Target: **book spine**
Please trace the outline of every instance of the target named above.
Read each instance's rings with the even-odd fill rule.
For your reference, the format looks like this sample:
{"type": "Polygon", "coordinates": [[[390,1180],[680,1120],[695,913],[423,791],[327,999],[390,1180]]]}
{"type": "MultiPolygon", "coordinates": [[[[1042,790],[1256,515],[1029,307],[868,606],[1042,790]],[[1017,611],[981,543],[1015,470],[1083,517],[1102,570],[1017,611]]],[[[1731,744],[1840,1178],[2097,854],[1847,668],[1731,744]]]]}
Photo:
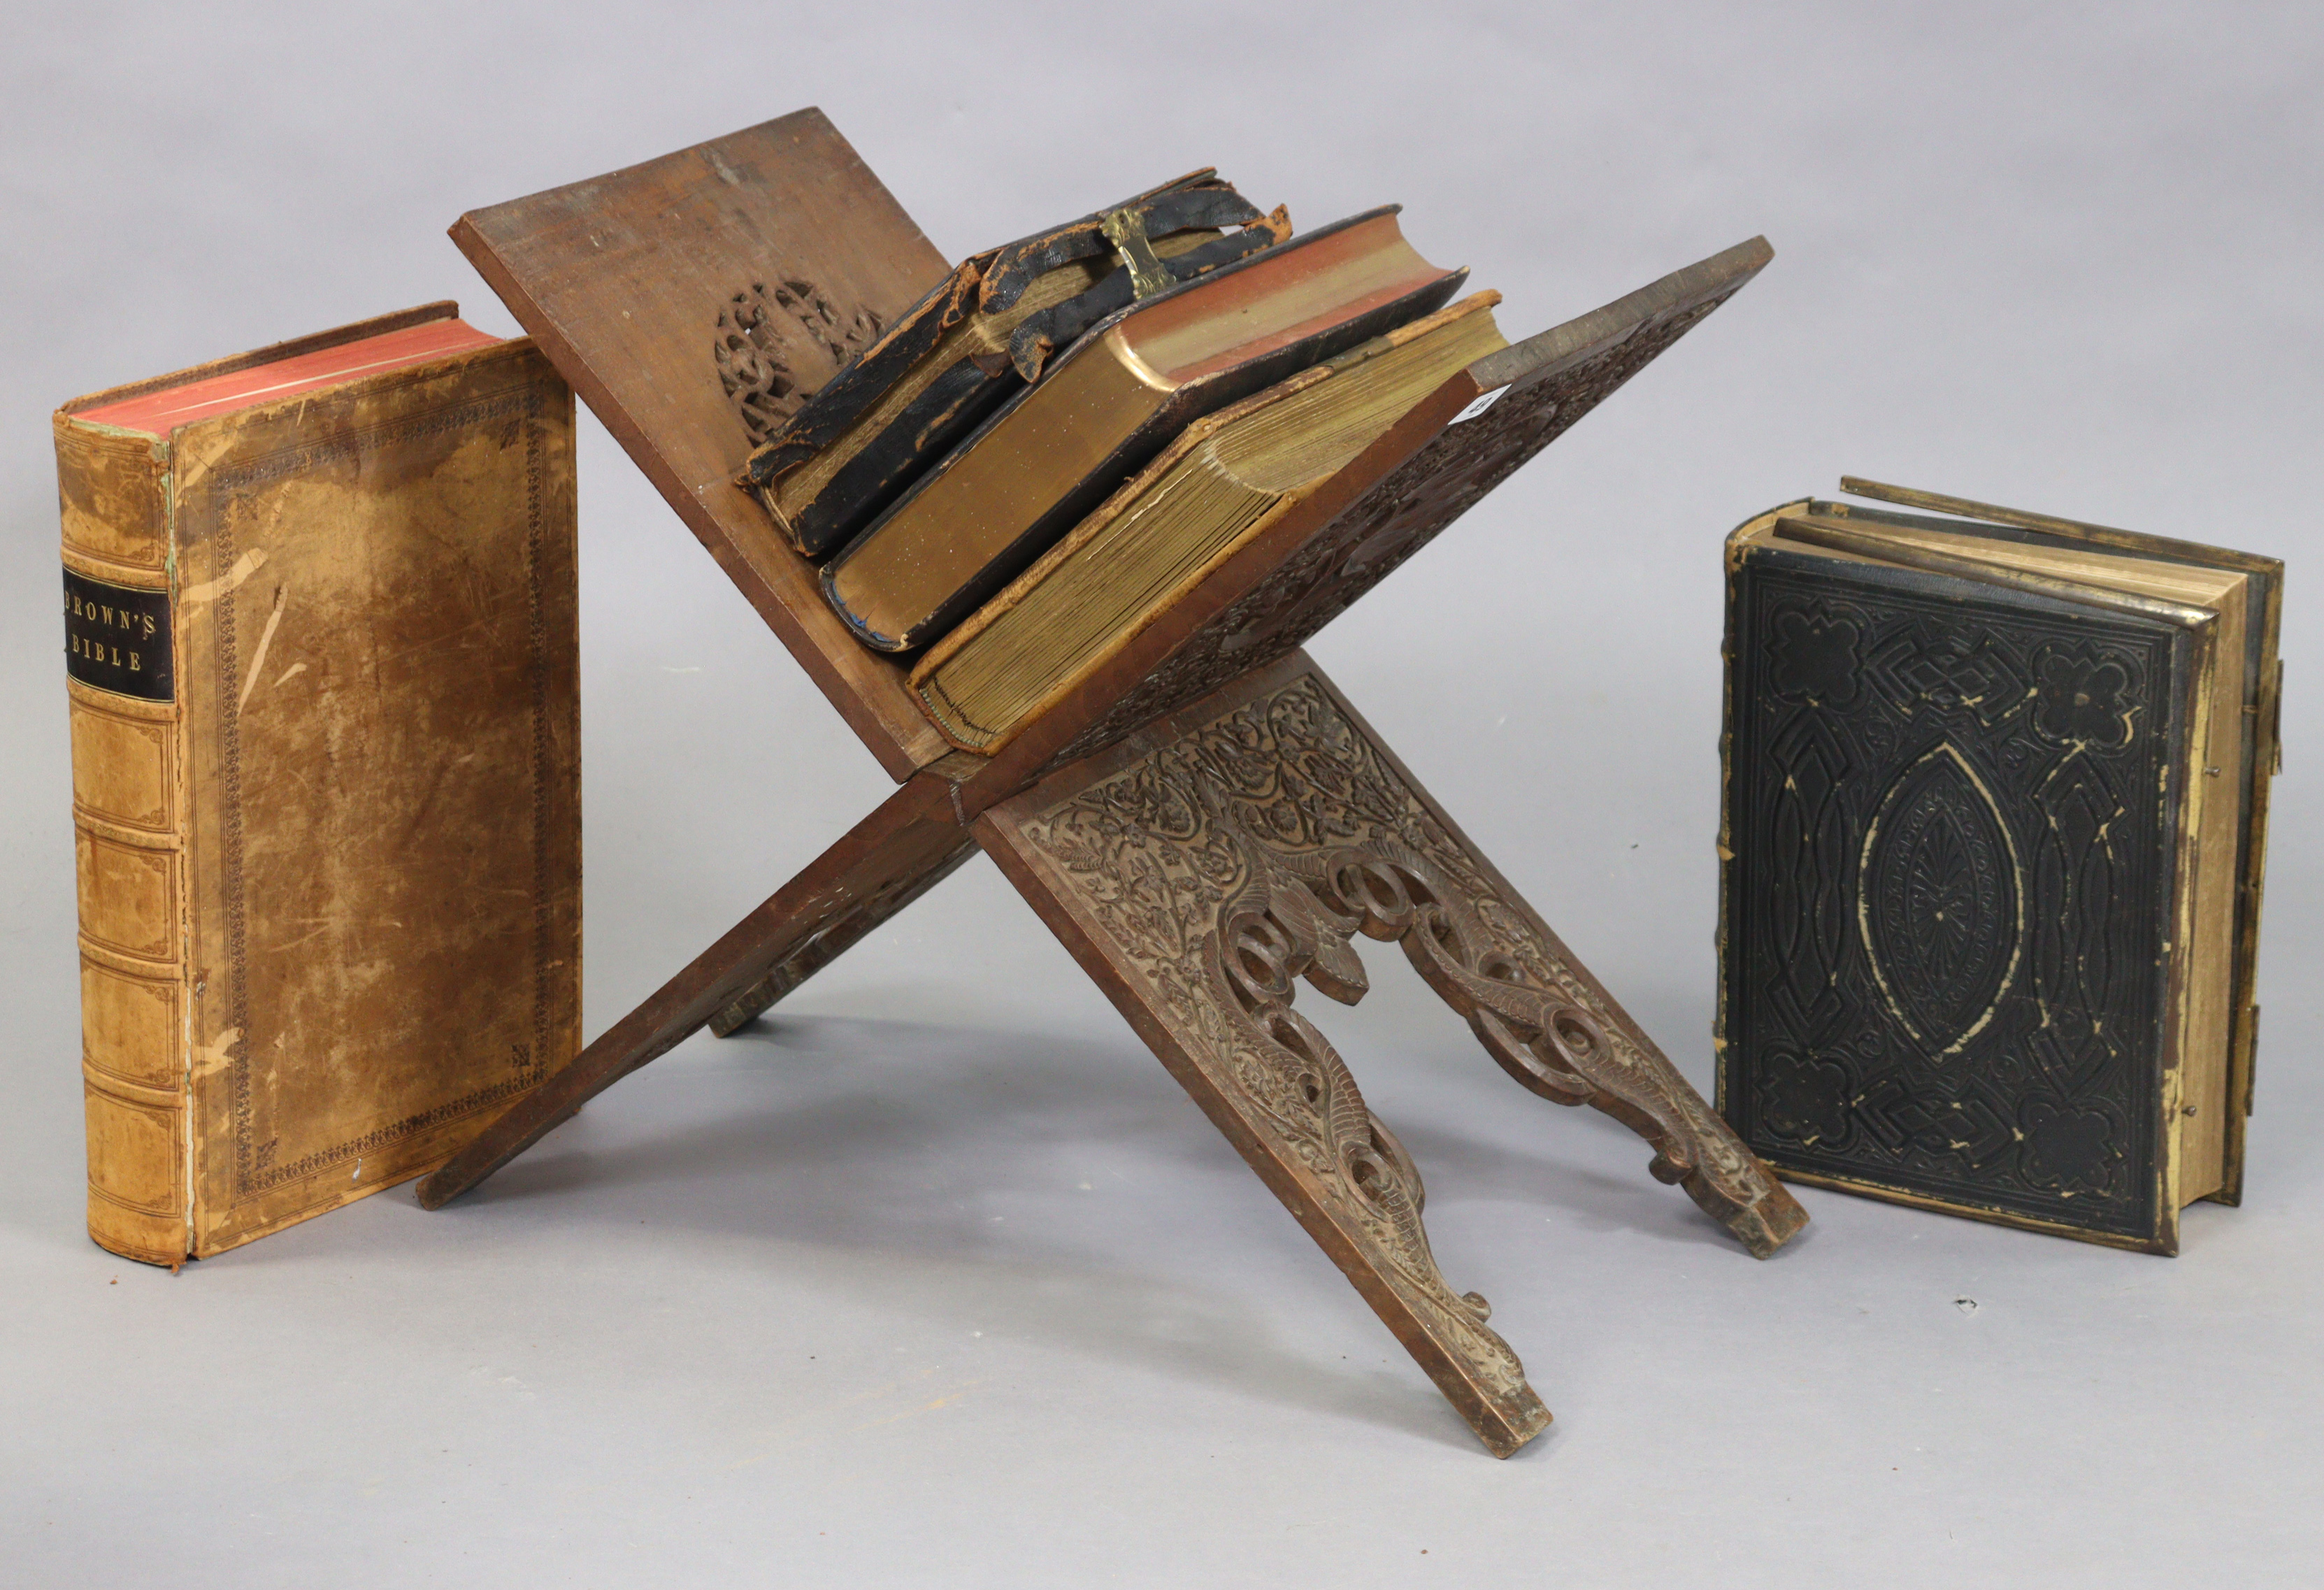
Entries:
{"type": "Polygon", "coordinates": [[[71,744],[90,1236],[102,1247],[132,1259],[175,1266],[189,1253],[187,1031],[190,994],[186,950],[186,755],[177,695],[168,443],[59,416],[55,423],[61,518],[67,679],[71,744]]]}

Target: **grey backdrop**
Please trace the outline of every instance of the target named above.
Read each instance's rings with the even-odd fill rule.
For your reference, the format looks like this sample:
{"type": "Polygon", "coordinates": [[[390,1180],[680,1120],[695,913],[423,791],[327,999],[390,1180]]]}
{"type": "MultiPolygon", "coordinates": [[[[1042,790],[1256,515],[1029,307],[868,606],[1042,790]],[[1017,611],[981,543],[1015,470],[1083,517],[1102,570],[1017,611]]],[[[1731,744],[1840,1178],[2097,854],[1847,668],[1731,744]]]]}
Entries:
{"type": "MultiPolygon", "coordinates": [[[[0,1578],[13,1585],[1225,1585],[1292,1583],[1825,1585],[2315,1584],[2324,1555],[2319,881],[2315,476],[2324,403],[2324,29],[2313,6],[1276,5],[71,7],[0,7],[0,1578]],[[442,235],[461,210],[605,171],[810,103],[822,105],[945,252],[954,256],[1204,162],[1306,225],[1394,199],[1423,250],[1506,293],[1503,327],[1523,335],[1762,230],[1777,252],[1761,280],[1324,635],[1314,651],[1424,779],[1700,1085],[1710,1082],[1720,535],[1748,513],[1856,473],[2287,557],[2288,770],[2278,786],[2248,1204],[2193,1208],[2178,1260],[2124,1254],[1807,1190],[1809,1235],[1763,1265],[1649,1178],[1634,1138],[1512,1089],[1424,989],[1375,956],[1379,992],[1328,1025],[1425,1169],[1443,1271],[1489,1296],[1558,1423],[1517,1460],[1496,1464],[982,859],[736,1041],[696,1040],[621,1086],[463,1206],[424,1215],[403,1188],[172,1277],[98,1253],[83,1235],[68,772],[47,412],[66,396],[438,296],[495,331],[513,325],[442,235]]],[[[843,829],[887,783],[628,460],[585,419],[582,485],[589,1031],[609,1022],[843,829]]]]}

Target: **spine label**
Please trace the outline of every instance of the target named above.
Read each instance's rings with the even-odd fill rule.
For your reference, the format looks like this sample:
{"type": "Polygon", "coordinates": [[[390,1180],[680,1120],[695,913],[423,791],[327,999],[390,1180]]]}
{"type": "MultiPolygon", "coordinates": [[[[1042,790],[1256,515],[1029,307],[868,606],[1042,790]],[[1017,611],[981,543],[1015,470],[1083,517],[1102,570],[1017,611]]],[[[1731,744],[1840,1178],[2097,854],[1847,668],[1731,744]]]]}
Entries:
{"type": "Polygon", "coordinates": [[[169,593],[165,590],[124,587],[92,579],[68,567],[62,571],[69,677],[90,687],[143,700],[167,703],[174,699],[169,593]]]}

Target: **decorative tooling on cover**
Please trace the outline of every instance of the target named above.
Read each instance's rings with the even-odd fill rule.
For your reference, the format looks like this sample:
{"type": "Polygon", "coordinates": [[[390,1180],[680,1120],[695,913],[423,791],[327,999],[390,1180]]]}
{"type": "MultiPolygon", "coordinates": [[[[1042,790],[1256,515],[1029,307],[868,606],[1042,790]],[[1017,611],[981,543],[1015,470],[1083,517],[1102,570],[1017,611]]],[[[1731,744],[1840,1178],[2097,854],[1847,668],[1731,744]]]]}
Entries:
{"type": "MultiPolygon", "coordinates": [[[[262,578],[221,590],[189,627],[207,627],[211,667],[195,765],[216,768],[214,867],[223,962],[209,972],[232,1132],[231,1211],[337,1165],[382,1163],[423,1134],[526,1093],[565,1061],[577,1040],[577,987],[564,968],[578,942],[574,751],[552,688],[560,593],[570,615],[571,519],[558,546],[558,495],[546,483],[562,389],[549,374],[481,367],[454,401],[387,392],[368,399],[374,423],[334,425],[193,476],[181,511],[214,568],[235,568],[237,549],[272,550],[262,578]],[[458,632],[440,592],[519,604],[511,661],[435,677],[373,659],[349,684],[314,633],[337,639],[345,623],[305,619],[318,679],[296,705],[251,694],[281,618],[292,568],[313,587],[302,605],[363,603],[380,654],[437,655],[458,632]],[[462,883],[532,898],[528,933],[485,934],[440,894],[452,864],[426,864],[397,835],[425,818],[459,846],[462,883]],[[481,974],[494,994],[463,1001],[493,1021],[462,1020],[409,1054],[374,1009],[344,1030],[321,1014],[351,999],[378,1000],[380,946],[392,912],[396,970],[409,990],[436,994],[442,1008],[395,998],[405,1031],[431,1030],[481,974]],[[420,700],[432,725],[460,726],[471,757],[492,754],[490,779],[397,762],[389,747],[417,735],[420,700]],[[349,1071],[421,1108],[390,1122],[365,1114],[372,1095],[324,1066],[286,1081],[284,1058],[312,1047],[340,1055],[349,1071]],[[383,536],[348,537],[364,513],[398,524],[422,549],[458,526],[475,546],[441,570],[383,536]],[[430,477],[403,460],[440,460],[456,444],[478,461],[430,477]],[[365,501],[346,483],[329,497],[323,482],[396,481],[400,496],[365,501]],[[341,782],[353,770],[369,804],[355,808],[341,782]],[[298,959],[283,952],[318,939],[335,951],[298,959]],[[286,524],[285,500],[304,504],[309,522],[286,524]],[[303,854],[286,833],[327,850],[303,854]]],[[[339,399],[345,411],[366,412],[362,393],[339,399]]]]}
{"type": "Polygon", "coordinates": [[[1746,563],[1735,592],[1727,1006],[1728,1112],[1748,1141],[1782,1165],[2135,1236],[2153,1227],[2158,966],[2166,880],[2157,874],[2165,735],[2173,682],[2169,637],[2155,626],[2084,615],[2068,621],[2008,600],[1964,600],[1950,592],[1864,586],[1836,596],[1826,578],[1746,563]]]}
{"type": "Polygon", "coordinates": [[[754,443],[763,443],[794,416],[809,395],[784,357],[771,322],[776,315],[787,316],[826,350],[835,365],[843,367],[880,337],[882,328],[878,314],[866,307],[844,312],[808,281],[786,278],[770,287],[761,282],[733,294],[718,317],[712,351],[721,384],[754,443]]]}
{"type": "Polygon", "coordinates": [[[1892,784],[1867,835],[1858,892],[1858,923],[1868,965],[1890,1011],[1918,1043],[1939,1059],[1956,1054],[1994,1019],[2023,959],[2024,894],[2023,870],[2006,823],[1975,768],[1948,742],[1927,752],[1892,784]]]}
{"type": "Polygon", "coordinates": [[[1438,1272],[1419,1219],[1424,1195],[1413,1163],[1369,1109],[1330,1041],[1291,1006],[1296,977],[1341,1003],[1355,1003],[1369,986],[1352,937],[1397,941],[1428,984],[1467,1020],[1489,1052],[1524,1086],[1563,1105],[1593,1104],[1654,1144],[1653,1173],[1678,1183],[1762,1257],[1798,1229],[1805,1216],[1658,1053],[1433,813],[1309,673],[1232,709],[1016,825],[1111,941],[1114,960],[1134,973],[1139,998],[1253,1132],[1287,1154],[1405,1307],[1465,1366],[1465,1378],[1521,1425],[1530,1400],[1517,1357],[1489,1327],[1482,1298],[1455,1294],[1438,1272]]]}

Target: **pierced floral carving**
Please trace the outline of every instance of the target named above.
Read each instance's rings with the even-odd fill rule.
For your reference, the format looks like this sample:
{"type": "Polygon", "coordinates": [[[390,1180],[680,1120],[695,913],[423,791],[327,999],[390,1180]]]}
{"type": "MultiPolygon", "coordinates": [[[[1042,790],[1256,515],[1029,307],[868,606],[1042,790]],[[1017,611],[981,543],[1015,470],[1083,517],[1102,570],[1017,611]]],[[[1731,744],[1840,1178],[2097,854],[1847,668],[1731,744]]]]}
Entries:
{"type": "Polygon", "coordinates": [[[882,333],[881,318],[867,307],[844,311],[804,278],[779,278],[771,283],[757,282],[733,294],[718,316],[712,351],[722,386],[754,444],[768,440],[816,389],[882,333]]]}
{"type": "MultiPolygon", "coordinates": [[[[1772,1252],[1803,1219],[1796,1206],[1677,1074],[1484,872],[1309,675],[1226,714],[1028,821],[1024,836],[1056,864],[1140,975],[1182,1040],[1211,1056],[1316,1177],[1357,1200],[1408,1284],[1458,1331],[1482,1330],[1482,1315],[1443,1286],[1418,1227],[1419,1182],[1320,1032],[1289,1007],[1295,979],[1345,1003],[1360,999],[1369,983],[1351,944],[1355,934],[1398,943],[1421,976],[1467,1021],[1487,1051],[1522,1086],[1561,1105],[1590,1104],[1629,1125],[1653,1144],[1652,1173],[1685,1189],[1756,1253],[1772,1252]]],[[[1488,1332],[1471,1337],[1489,1358],[1507,1350],[1488,1332]]]]}

